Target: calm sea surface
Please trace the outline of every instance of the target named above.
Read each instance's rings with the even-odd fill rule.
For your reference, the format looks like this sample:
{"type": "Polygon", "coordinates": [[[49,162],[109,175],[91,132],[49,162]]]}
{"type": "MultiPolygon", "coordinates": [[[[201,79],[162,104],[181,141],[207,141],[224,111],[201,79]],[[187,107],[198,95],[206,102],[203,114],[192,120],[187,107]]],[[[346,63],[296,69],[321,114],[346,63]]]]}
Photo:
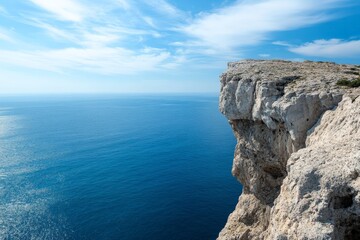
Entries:
{"type": "Polygon", "coordinates": [[[218,111],[217,96],[167,96],[163,95],[151,96],[95,96],[85,96],[0,97],[0,239],[60,239],[77,239],[162,240],[201,240],[214,239],[225,223],[228,215],[234,208],[242,187],[231,175],[231,167],[235,140],[227,121],[218,111]]]}

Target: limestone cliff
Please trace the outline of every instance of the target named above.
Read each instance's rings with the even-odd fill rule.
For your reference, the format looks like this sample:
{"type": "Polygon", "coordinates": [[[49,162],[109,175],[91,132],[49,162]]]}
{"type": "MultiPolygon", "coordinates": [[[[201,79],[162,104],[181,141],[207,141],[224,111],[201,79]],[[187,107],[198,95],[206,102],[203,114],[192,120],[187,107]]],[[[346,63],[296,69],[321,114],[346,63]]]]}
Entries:
{"type": "Polygon", "coordinates": [[[218,240],[255,239],[360,239],[360,96],[360,89],[337,86],[337,81],[341,79],[359,79],[360,67],[352,65],[338,65],[334,63],[311,62],[263,61],[248,60],[228,64],[228,71],[221,76],[221,91],[219,105],[220,111],[227,117],[237,139],[232,172],[243,185],[243,191],[235,210],[229,217],[225,226],[219,235],[218,240]]]}

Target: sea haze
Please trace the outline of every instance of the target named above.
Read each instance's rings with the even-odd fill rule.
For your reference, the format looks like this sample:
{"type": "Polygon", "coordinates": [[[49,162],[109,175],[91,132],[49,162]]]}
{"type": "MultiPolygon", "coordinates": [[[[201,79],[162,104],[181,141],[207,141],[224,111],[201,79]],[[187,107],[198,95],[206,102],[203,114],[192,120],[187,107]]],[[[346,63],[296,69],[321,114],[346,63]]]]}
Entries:
{"type": "Polygon", "coordinates": [[[231,167],[235,140],[228,122],[218,111],[217,96],[205,95],[198,96],[132,95],[107,96],[93,95],[78,96],[36,97],[0,97],[0,239],[60,239],[179,240],[189,239],[198,240],[215,239],[226,221],[228,215],[234,208],[242,187],[231,175],[231,167]]]}

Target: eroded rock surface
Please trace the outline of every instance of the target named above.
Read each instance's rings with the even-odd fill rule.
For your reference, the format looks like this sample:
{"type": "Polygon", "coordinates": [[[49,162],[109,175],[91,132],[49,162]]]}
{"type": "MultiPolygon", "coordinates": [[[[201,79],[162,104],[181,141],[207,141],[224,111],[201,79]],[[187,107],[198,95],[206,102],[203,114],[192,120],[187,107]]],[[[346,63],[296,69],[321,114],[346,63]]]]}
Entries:
{"type": "Polygon", "coordinates": [[[360,239],[360,207],[359,203],[360,179],[360,97],[360,90],[337,86],[336,82],[341,79],[354,79],[358,77],[360,68],[352,65],[339,65],[331,63],[272,61],[259,61],[249,60],[229,64],[229,69],[221,78],[220,111],[228,118],[238,142],[236,147],[232,172],[243,185],[243,191],[235,210],[230,216],[226,225],[219,235],[219,240],[242,239],[360,239]]]}

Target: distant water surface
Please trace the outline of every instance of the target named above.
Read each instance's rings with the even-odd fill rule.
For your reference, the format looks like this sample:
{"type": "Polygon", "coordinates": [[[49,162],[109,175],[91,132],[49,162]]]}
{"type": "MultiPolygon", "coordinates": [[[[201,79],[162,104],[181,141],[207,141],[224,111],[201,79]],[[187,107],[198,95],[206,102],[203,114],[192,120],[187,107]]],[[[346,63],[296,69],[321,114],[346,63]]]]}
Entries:
{"type": "Polygon", "coordinates": [[[0,239],[60,239],[89,239],[150,240],[198,240],[215,239],[226,221],[228,215],[234,208],[242,187],[231,175],[231,167],[235,140],[227,121],[218,111],[217,96],[171,96],[159,95],[155,96],[129,95],[118,96],[82,95],[77,96],[0,97],[0,239]]]}

